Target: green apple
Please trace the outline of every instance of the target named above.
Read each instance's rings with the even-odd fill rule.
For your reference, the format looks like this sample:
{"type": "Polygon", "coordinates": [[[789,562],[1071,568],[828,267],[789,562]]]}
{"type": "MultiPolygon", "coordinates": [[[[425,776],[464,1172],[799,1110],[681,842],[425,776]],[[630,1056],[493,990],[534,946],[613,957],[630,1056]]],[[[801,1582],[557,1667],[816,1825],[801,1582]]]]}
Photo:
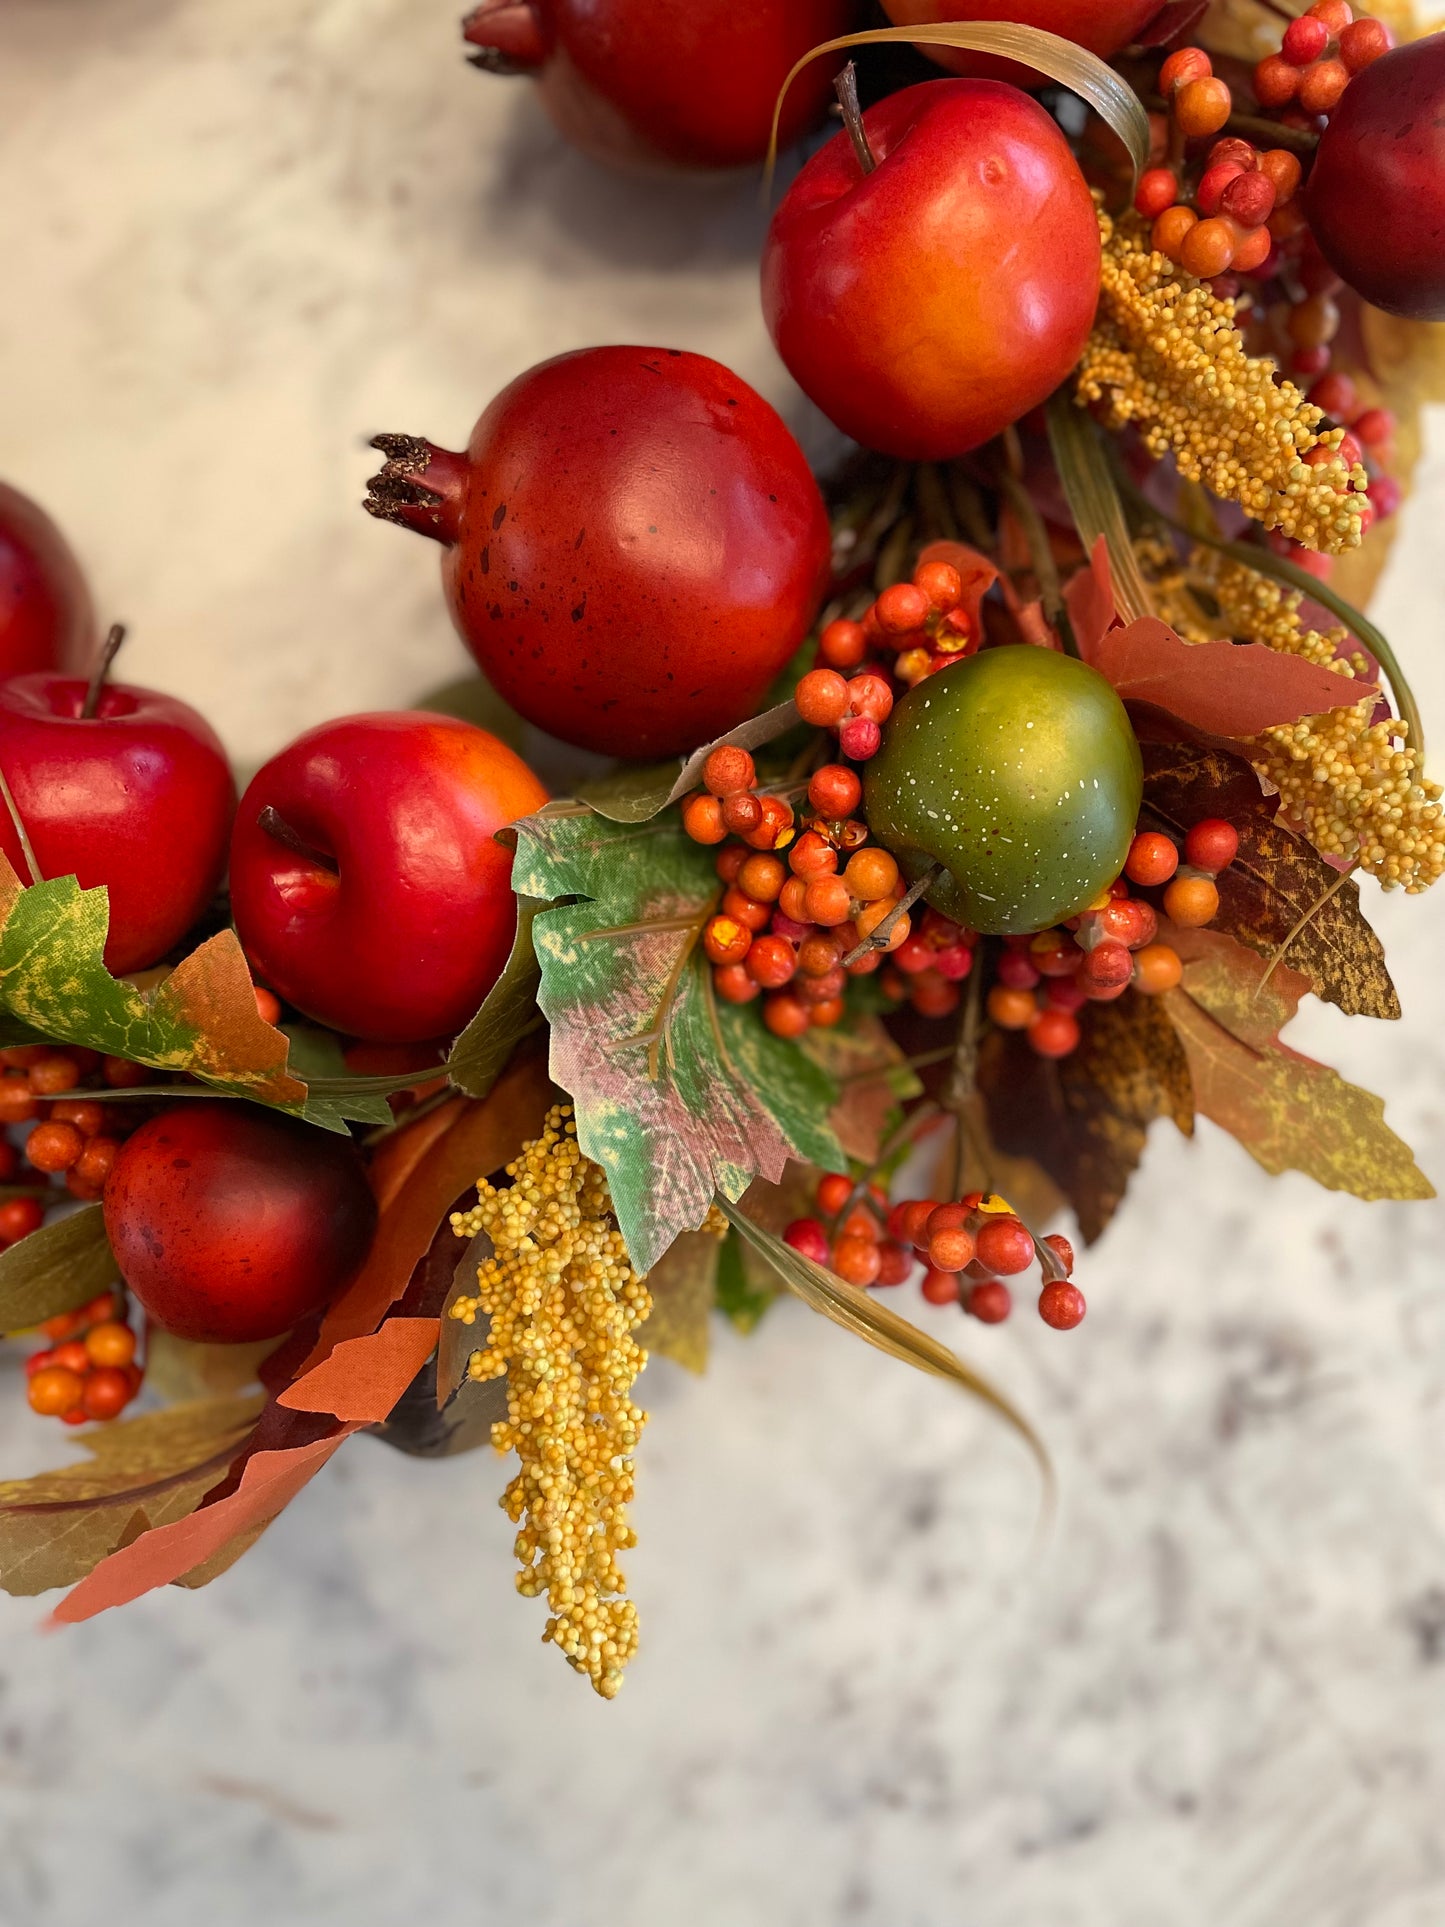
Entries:
{"type": "Polygon", "coordinates": [[[898,703],[885,729],[881,750],[865,767],[865,809],[874,836],[896,855],[905,874],[916,880],[935,862],[944,867],[926,898],[946,916],[984,934],[1021,934],[1045,929],[1080,911],[1121,873],[1135,831],[1143,787],[1139,745],[1120,698],[1104,677],[1080,661],[1034,645],[1009,645],[985,650],[921,681],[898,703]]]}

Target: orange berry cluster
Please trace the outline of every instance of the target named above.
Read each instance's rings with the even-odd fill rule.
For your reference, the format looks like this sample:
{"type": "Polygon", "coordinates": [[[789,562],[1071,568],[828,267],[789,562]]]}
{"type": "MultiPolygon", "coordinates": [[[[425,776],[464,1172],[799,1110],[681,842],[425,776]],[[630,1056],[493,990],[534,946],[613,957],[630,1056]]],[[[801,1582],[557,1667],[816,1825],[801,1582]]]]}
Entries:
{"type": "MultiPolygon", "coordinates": [[[[859,620],[838,619],[825,626],[819,640],[818,663],[834,670],[855,668],[867,659],[892,657],[890,672],[907,687],[977,649],[981,636],[977,623],[964,605],[966,589],[959,571],[947,562],[935,560],[919,563],[910,581],[897,583],[883,590],[859,620]]],[[[844,744],[844,754],[853,754],[844,744]]]]}
{"type": "MultiPolygon", "coordinates": [[[[131,1061],[76,1047],[37,1045],[5,1049],[0,1055],[0,1126],[31,1126],[23,1147],[24,1161],[37,1173],[49,1177],[63,1176],[70,1196],[90,1203],[99,1198],[120,1143],[137,1121],[125,1108],[104,1103],[104,1090],[136,1087],[154,1075],[131,1061]]],[[[58,1190],[50,1200],[23,1198],[0,1204],[0,1240],[8,1244],[40,1225],[46,1202],[60,1202],[58,1190]]],[[[0,1183],[15,1183],[22,1158],[15,1145],[0,1137],[0,1183]]]]}
{"type": "Polygon", "coordinates": [[[1308,120],[1331,114],[1352,77],[1392,48],[1390,29],[1381,20],[1362,15],[1357,18],[1347,0],[1318,0],[1302,15],[1290,21],[1283,34],[1280,52],[1262,59],[1255,68],[1252,83],[1257,102],[1269,112],[1292,108],[1308,120]]]}
{"type": "Polygon", "coordinates": [[[1183,185],[1184,168],[1164,165],[1151,168],[1141,176],[1135,199],[1136,211],[1152,221],[1151,246],[1199,279],[1213,281],[1224,275],[1267,272],[1279,233],[1293,230],[1293,206],[1301,179],[1301,163],[1295,155],[1282,147],[1261,151],[1246,139],[1227,137],[1212,144],[1190,192],[1183,185]]]}
{"type": "Polygon", "coordinates": [[[137,1336],[125,1319],[122,1300],[108,1291],[78,1311],[47,1320],[40,1328],[51,1343],[26,1361],[28,1403],[37,1414],[57,1417],[72,1425],[113,1419],[136,1397],[143,1380],[143,1368],[136,1362],[137,1336]]]}
{"type": "MultiPolygon", "coordinates": [[[[844,958],[893,914],[904,890],[896,859],[869,841],[866,824],[854,814],[862,796],[858,775],[842,763],[825,764],[807,781],[805,813],[799,818],[785,796],[757,793],[754,760],[747,750],[727,744],[713,751],[703,768],[704,789],[688,798],[682,812],[686,833],[701,844],[721,843],[715,866],[724,888],[719,907],[707,920],[701,938],[718,996],[738,1005],[763,996],[763,1021],[779,1037],[796,1038],[812,1027],[834,1026],[843,1016],[847,977],[877,970],[883,952],[871,949],[845,966],[844,958]]],[[[906,912],[890,928],[886,947],[896,950],[911,934],[906,912]]]]}
{"type": "Polygon", "coordinates": [[[815,1197],[820,1216],[795,1219],[782,1234],[788,1245],[857,1287],[881,1287],[905,1284],[920,1262],[924,1268],[920,1289],[925,1301],[937,1305],[956,1303],[983,1323],[1001,1323],[1012,1310],[1012,1292],[1002,1280],[1042,1263],[1044,1279],[1038,1302],[1039,1315],[1054,1329],[1070,1330],[1082,1321],[1086,1308],[1082,1293],[1070,1282],[1075,1256],[1069,1240],[1057,1233],[1037,1241],[1003,1199],[975,1191],[956,1201],[909,1199],[891,1206],[879,1186],[856,1184],[838,1173],[822,1177],[815,1197]]]}

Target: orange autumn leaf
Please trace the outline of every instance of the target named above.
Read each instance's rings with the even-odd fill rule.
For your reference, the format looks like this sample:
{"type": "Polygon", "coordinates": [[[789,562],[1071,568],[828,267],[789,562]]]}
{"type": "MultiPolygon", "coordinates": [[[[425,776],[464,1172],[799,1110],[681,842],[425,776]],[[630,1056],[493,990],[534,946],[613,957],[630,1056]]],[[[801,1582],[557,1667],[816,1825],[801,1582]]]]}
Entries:
{"type": "Polygon", "coordinates": [[[340,1341],[326,1358],[295,1380],[280,1393],[276,1402],[287,1409],[329,1414],[348,1424],[372,1424],[384,1421],[437,1346],[439,1330],[438,1317],[397,1317],[387,1319],[373,1335],[340,1341]]]}
{"type": "Polygon", "coordinates": [[[220,1554],[240,1533],[255,1533],[278,1515],[356,1428],[348,1425],[323,1438],[293,1447],[255,1453],[246,1462],[236,1489],[221,1499],[167,1525],[156,1527],[100,1561],[64,1598],[52,1613],[53,1624],[75,1624],[179,1579],[220,1554]]]}

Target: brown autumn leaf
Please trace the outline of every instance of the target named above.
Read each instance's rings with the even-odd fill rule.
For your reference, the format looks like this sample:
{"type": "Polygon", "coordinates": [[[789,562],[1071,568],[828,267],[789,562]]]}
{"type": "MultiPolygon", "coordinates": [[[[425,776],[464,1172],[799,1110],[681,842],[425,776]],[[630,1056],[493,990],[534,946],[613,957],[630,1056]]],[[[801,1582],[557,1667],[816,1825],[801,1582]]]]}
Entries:
{"type": "Polygon", "coordinates": [[[1159,1000],[1130,991],[1114,1002],[1089,1004],[1080,1014],[1081,1044],[1070,1057],[1057,1061],[1040,1058],[1017,1033],[992,1031],[983,1042],[978,1078],[994,1143],[1007,1154],[1035,1159],[1071,1203],[1086,1243],[1093,1243],[1107,1227],[1142,1156],[1149,1125],[1158,1118],[1169,1117],[1186,1136],[1192,1133],[1194,1105],[1188,1066],[1179,1040],[1159,1000]]]}
{"type": "Polygon", "coordinates": [[[1276,820],[1277,798],[1263,796],[1248,763],[1202,744],[1142,742],[1145,775],[1142,819],[1178,835],[1206,817],[1226,817],[1240,834],[1237,859],[1217,878],[1221,906],[1214,926],[1270,960],[1287,943],[1283,961],[1307,976],[1316,994],[1348,1013],[1398,1019],[1401,1010],[1379,938],[1363,917],[1357,885],[1276,820]]]}
{"type": "Polygon", "coordinates": [[[82,1579],[118,1546],[192,1512],[208,1490],[219,1482],[249,1433],[264,1399],[259,1394],[214,1398],[104,1425],[80,1435],[91,1458],[32,1478],[0,1483],[0,1587],[11,1594],[28,1596],[82,1579]]]}
{"type": "MultiPolygon", "coordinates": [[[[1003,1196],[1026,1223],[1035,1228],[1050,1221],[1068,1202],[1063,1192],[1034,1157],[1006,1153],[991,1139],[987,1107],[977,1092],[965,1107],[965,1150],[960,1191],[978,1190],[1003,1196]]],[[[931,1195],[941,1198],[951,1195],[955,1158],[952,1131],[945,1129],[941,1134],[941,1148],[931,1195]]]]}
{"type": "Polygon", "coordinates": [[[1257,1049],[1278,1042],[1278,1034],[1294,1016],[1304,996],[1310,993],[1309,979],[1281,963],[1271,969],[1264,958],[1215,928],[1185,929],[1161,919],[1158,938],[1175,949],[1184,964],[1183,988],[1235,1037],[1257,1049]]]}
{"type": "Polygon", "coordinates": [[[802,1040],[801,1049],[836,1082],[840,1094],[828,1117],[844,1155],[871,1166],[877,1158],[887,1123],[899,1104],[920,1094],[923,1084],[906,1064],[904,1053],[877,1016],[865,1016],[844,1027],[814,1029],[802,1040]]]}
{"type": "Polygon", "coordinates": [[[240,1392],[258,1383],[260,1365],[277,1350],[282,1341],[275,1338],[238,1344],[209,1344],[181,1339],[155,1325],[147,1334],[145,1357],[146,1387],[170,1404],[240,1392]]]}
{"type": "Polygon", "coordinates": [[[652,1310],[636,1334],[636,1341],[652,1355],[666,1356],[693,1373],[703,1374],[708,1363],[711,1315],[717,1296],[717,1277],[722,1239],[700,1231],[681,1234],[645,1279],[652,1298],[652,1310]]]}
{"type": "Polygon", "coordinates": [[[1230,1133],[1271,1176],[1293,1168],[1326,1187],[1369,1200],[1433,1198],[1435,1190],[1419,1169],[1408,1146],[1385,1124],[1383,1100],[1345,1081],[1337,1072],[1276,1043],[1255,1049],[1237,1037],[1182,988],[1168,992],[1164,998],[1188,1059],[1199,1111],[1230,1133]]]}

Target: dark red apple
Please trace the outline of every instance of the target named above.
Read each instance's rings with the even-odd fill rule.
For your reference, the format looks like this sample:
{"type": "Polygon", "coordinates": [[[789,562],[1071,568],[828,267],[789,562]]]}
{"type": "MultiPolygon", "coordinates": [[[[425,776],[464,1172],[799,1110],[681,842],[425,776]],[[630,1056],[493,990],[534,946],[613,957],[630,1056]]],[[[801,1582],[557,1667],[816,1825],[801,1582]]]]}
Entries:
{"type": "Polygon", "coordinates": [[[231,899],[237,932],[257,971],[281,997],[324,1024],[355,1037],[397,1042],[453,1035],[471,1018],[502,970],[515,932],[515,903],[510,884],[511,853],[494,839],[497,831],[546,802],[545,788],[521,759],[485,730],[448,717],[403,711],[339,719],[306,733],[258,772],[238,808],[231,855],[231,899]]]}
{"type": "Polygon", "coordinates": [[[38,505],[10,486],[0,482],[0,676],[47,669],[83,667],[95,644],[94,621],[89,591],[75,557],[55,524],[38,505]]]}
{"type": "Polygon", "coordinates": [[[1352,77],[1322,134],[1307,185],[1306,206],[1314,237],[1330,266],[1369,303],[1395,314],[1421,320],[1445,321],[1445,32],[1396,47],[1352,77]]]}
{"type": "MultiPolygon", "coordinates": [[[[1041,29],[1071,40],[1106,60],[1130,42],[1160,9],[1160,0],[883,0],[890,19],[900,25],[947,24],[962,25],[1012,23],[1041,29]]],[[[1008,80],[1020,85],[1039,85],[1039,76],[1017,63],[966,51],[919,43],[928,56],[953,72],[1008,80]]]]}
{"type": "MultiPolygon", "coordinates": [[[[757,162],[766,151],[776,97],[795,61],[821,43],[847,33],[859,20],[858,0],[620,0],[482,0],[463,25],[474,63],[491,71],[535,74],[543,103],[558,128],[572,143],[602,162],[704,169],[733,168],[757,162]]],[[[812,62],[789,89],[779,131],[788,144],[821,121],[831,98],[831,79],[841,55],[812,62]]]]}
{"type": "Polygon", "coordinates": [[[175,1104],[144,1125],[122,1144],[106,1183],[103,1202],[106,1231],[122,1277],[154,1321],[181,1338],[211,1343],[249,1342],[281,1335],[324,1306],[356,1272],[367,1253],[376,1222],[376,1204],[351,1141],[248,1104],[198,1100],[175,1104]]]}
{"type": "Polygon", "coordinates": [[[830,544],[827,510],[801,449],[777,413],[747,384],[714,360],[677,350],[605,346],[562,355],[524,372],[496,397],[475,425],[465,455],[407,436],[380,436],[375,443],[391,458],[372,481],[367,510],[444,543],[443,580],[455,623],[494,687],[528,720],[569,742],[622,757],[658,757],[694,748],[751,715],[809,630],[826,581],[830,544]]]}
{"type": "MultiPolygon", "coordinates": [[[[210,725],[189,705],[164,694],[120,683],[102,687],[94,716],[84,716],[88,683],[77,678],[35,672],[0,683],[0,762],[44,878],[75,875],[83,887],[107,886],[111,907],[105,959],[113,973],[139,969],[162,958],[198,919],[221,882],[236,791],[225,753],[210,725]]],[[[31,878],[9,811],[0,810],[0,848],[25,883],[31,878]]]]}
{"type": "Polygon", "coordinates": [[[1048,397],[1078,361],[1092,324],[1099,294],[1101,251],[1095,208],[1079,166],[1055,122],[1029,95],[996,81],[938,80],[903,89],[866,111],[862,121],[876,165],[866,173],[847,134],[841,132],[806,163],[774,215],[763,260],[763,310],[779,352],[800,386],[843,431],[870,448],[907,459],[944,459],[979,446],[1048,397]]]}

